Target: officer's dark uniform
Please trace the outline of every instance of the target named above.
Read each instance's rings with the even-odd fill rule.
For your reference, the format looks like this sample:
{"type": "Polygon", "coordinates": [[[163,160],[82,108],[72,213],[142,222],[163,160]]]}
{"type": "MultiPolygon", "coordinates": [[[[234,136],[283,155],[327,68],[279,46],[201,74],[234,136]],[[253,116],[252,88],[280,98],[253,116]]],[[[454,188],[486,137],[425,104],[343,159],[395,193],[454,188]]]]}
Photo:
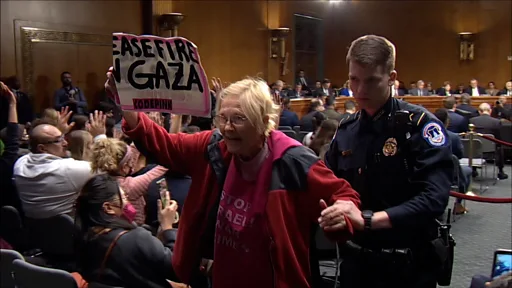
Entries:
{"type": "Polygon", "coordinates": [[[362,204],[361,210],[386,211],[392,224],[393,229],[373,230],[356,233],[353,240],[342,248],[342,269],[340,279],[344,287],[405,287],[409,288],[424,287],[436,287],[436,270],[439,265],[431,242],[437,235],[437,224],[435,219],[443,214],[448,202],[450,188],[453,177],[453,164],[451,158],[450,142],[441,122],[425,109],[390,97],[382,109],[372,117],[362,111],[341,120],[336,134],[325,157],[325,161],[338,177],[346,179],[361,196],[362,204]]]}

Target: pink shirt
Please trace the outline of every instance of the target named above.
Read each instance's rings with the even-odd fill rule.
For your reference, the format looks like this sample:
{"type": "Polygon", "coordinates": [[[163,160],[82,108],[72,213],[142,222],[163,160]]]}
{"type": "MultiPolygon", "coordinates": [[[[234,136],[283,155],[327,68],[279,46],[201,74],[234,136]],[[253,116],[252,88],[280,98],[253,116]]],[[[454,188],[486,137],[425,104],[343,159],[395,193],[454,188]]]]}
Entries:
{"type": "Polygon", "coordinates": [[[128,200],[136,209],[137,213],[134,221],[139,225],[144,224],[146,215],[145,214],[145,207],[146,203],[144,197],[148,190],[149,184],[155,179],[160,177],[166,173],[167,169],[161,166],[157,166],[144,174],[139,176],[133,177],[117,177],[118,182],[121,188],[123,189],[128,200]]]}
{"type": "Polygon", "coordinates": [[[252,160],[244,163],[234,157],[229,166],[218,210],[214,248],[213,287],[239,288],[274,287],[273,270],[270,255],[271,244],[265,210],[268,198],[268,190],[271,178],[272,158],[266,145],[264,149],[252,160]]]}

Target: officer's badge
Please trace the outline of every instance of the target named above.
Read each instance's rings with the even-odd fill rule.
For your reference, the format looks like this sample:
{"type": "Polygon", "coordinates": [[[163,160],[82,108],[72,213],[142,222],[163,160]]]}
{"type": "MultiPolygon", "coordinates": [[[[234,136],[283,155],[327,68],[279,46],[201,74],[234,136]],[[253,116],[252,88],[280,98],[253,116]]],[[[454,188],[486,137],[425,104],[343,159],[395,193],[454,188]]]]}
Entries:
{"type": "Polygon", "coordinates": [[[437,147],[445,145],[446,141],[446,137],[441,126],[437,123],[433,122],[428,122],[424,127],[422,133],[423,138],[432,146],[437,146],[437,147]]]}
{"type": "Polygon", "coordinates": [[[385,142],[383,148],[383,154],[386,156],[393,156],[396,154],[397,150],[397,142],[395,138],[388,138],[385,142]]]}

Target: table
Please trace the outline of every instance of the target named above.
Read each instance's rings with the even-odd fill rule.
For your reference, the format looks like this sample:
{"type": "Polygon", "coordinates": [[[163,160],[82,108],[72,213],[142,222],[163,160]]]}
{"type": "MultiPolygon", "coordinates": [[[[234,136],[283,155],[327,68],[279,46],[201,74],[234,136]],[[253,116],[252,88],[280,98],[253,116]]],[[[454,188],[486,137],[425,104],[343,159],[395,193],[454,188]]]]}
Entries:
{"type": "MultiPolygon", "coordinates": [[[[447,96],[441,96],[434,95],[430,96],[401,96],[397,98],[401,99],[409,103],[423,106],[424,107],[433,113],[439,108],[443,108],[443,100],[447,96]]],[[[301,98],[299,99],[291,99],[290,106],[290,110],[296,112],[299,118],[308,113],[310,103],[313,98],[301,98]]],[[[471,105],[476,108],[482,103],[487,103],[492,106],[494,106],[496,101],[499,99],[499,96],[475,96],[471,98],[471,105]]],[[[351,100],[358,104],[353,97],[337,97],[336,102],[335,109],[339,111],[344,111],[344,105],[345,101],[351,100]]],[[[460,96],[454,96],[459,100],[460,96]]],[[[512,102],[510,100],[506,102],[512,102]]]]}

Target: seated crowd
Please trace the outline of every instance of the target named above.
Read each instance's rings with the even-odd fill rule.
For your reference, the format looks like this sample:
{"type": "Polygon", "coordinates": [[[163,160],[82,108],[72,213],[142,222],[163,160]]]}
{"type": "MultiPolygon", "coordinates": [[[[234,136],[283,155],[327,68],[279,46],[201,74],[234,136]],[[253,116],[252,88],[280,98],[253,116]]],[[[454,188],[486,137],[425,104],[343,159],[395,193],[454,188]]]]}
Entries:
{"type": "MultiPolygon", "coordinates": [[[[8,101],[5,125],[2,135],[1,176],[1,206],[14,206],[22,216],[33,243],[23,245],[5,237],[2,245],[23,251],[38,247],[37,240],[46,236],[30,234],[35,226],[44,226],[46,219],[67,215],[75,220],[76,231],[71,231],[76,245],[71,266],[61,264],[62,259],[47,259],[46,265],[72,271],[77,281],[83,287],[91,283],[125,287],[182,287],[181,280],[195,287],[206,287],[212,269],[213,249],[224,257],[217,257],[215,287],[222,287],[227,280],[237,283],[255,282],[251,287],[272,287],[272,278],[304,287],[311,263],[300,256],[307,252],[309,226],[327,206],[337,201],[344,201],[359,205],[358,195],[345,180],[337,178],[317,157],[323,158],[337,130],[341,120],[356,112],[356,103],[346,100],[343,112],[335,109],[335,97],[320,97],[335,95],[352,96],[348,83],[342,90],[332,90],[328,79],[317,83],[314,89],[308,88],[304,71],[300,71],[294,91],[287,91],[281,79],[268,87],[265,82],[250,79],[239,81],[224,89],[219,82],[213,82],[216,105],[214,121],[185,115],[124,112],[124,123],[121,129],[121,113],[113,103],[102,102],[98,110],[88,116],[85,98],[79,88],[71,86],[71,73],[65,72],[61,75],[63,86],[54,96],[58,110],[47,108],[37,119],[26,116],[28,109],[19,106],[15,80],[9,88],[2,85],[2,96],[8,101]],[[204,151],[209,152],[219,146],[220,157],[226,157],[227,150],[238,156],[223,160],[235,163],[224,172],[224,180],[218,179],[218,172],[210,166],[204,151]],[[249,232],[244,233],[248,260],[229,249],[231,245],[237,245],[232,236],[237,233],[231,226],[237,222],[249,232]],[[313,96],[308,113],[300,119],[290,108],[291,98],[313,96]],[[258,170],[270,171],[276,158],[282,159],[281,175],[267,179],[258,170]],[[224,232],[215,234],[211,247],[202,247],[198,239],[216,228],[224,232]],[[277,265],[290,266],[277,272],[265,263],[269,246],[277,265]],[[292,191],[297,187],[304,187],[308,192],[291,200],[279,192],[292,191]],[[275,193],[262,199],[255,193],[276,181],[275,193]],[[272,131],[298,127],[295,141],[272,131]],[[203,191],[224,184],[218,202],[203,191]],[[205,212],[217,205],[223,220],[211,221],[212,217],[205,212]],[[186,198],[190,206],[186,211],[189,222],[177,222],[186,198]],[[215,127],[220,129],[225,140],[223,146],[209,143],[216,137],[215,127]],[[264,111],[263,115],[240,115],[240,109],[247,111],[264,111]],[[297,227],[285,225],[288,217],[297,217],[297,227]],[[279,212],[265,211],[263,203],[267,202],[279,212]],[[294,172],[297,158],[305,167],[294,172]],[[273,93],[280,101],[273,102],[265,96],[273,93]],[[257,101],[241,101],[245,97],[254,97],[257,101]],[[258,273],[247,273],[248,268],[256,269],[258,273]],[[277,144],[290,148],[284,152],[277,144]],[[242,105],[259,105],[259,107],[239,107],[242,105]],[[239,194],[240,187],[245,190],[245,195],[239,194]]],[[[478,132],[500,137],[500,118],[508,119],[512,112],[505,96],[493,106],[484,102],[477,110],[470,106],[471,97],[485,94],[510,96],[512,83],[507,81],[505,91],[481,90],[474,79],[465,91],[452,91],[448,82],[435,95],[446,95],[443,108],[436,111],[435,115],[449,129],[453,155],[462,159],[463,150],[459,134],[468,130],[468,123],[474,124],[478,132]],[[459,105],[453,95],[462,92],[459,105]]],[[[324,216],[319,224],[332,239],[345,239],[357,229],[346,216],[324,216]],[[343,228],[331,221],[343,219],[343,228]]],[[[398,82],[393,95],[433,95],[432,86],[425,88],[422,80],[408,91],[398,82]]],[[[461,166],[460,191],[467,192],[471,175],[476,176],[476,171],[461,166]]],[[[499,179],[505,179],[503,151],[498,147],[496,158],[499,179]]],[[[459,204],[457,214],[467,210],[459,204]]]]}
{"type": "MultiPolygon", "coordinates": [[[[502,89],[496,88],[496,84],[492,81],[488,83],[487,88],[480,87],[477,79],[471,79],[467,87],[463,84],[458,84],[457,88],[453,89],[449,81],[445,81],[442,86],[436,89],[430,81],[426,83],[422,80],[414,81],[411,82],[409,88],[406,87],[403,81],[395,80],[393,87],[392,85],[391,93],[393,97],[404,96],[446,96],[466,94],[473,96],[512,96],[512,80],[506,82],[502,89]]],[[[339,96],[352,97],[353,93],[350,88],[350,80],[347,80],[342,87],[331,87],[331,82],[328,78],[321,80],[316,80],[314,86],[309,84],[305,74],[304,70],[299,70],[293,87],[282,80],[278,80],[270,85],[274,94],[281,97],[298,98],[310,97],[317,98],[324,96],[339,96]]]]}

